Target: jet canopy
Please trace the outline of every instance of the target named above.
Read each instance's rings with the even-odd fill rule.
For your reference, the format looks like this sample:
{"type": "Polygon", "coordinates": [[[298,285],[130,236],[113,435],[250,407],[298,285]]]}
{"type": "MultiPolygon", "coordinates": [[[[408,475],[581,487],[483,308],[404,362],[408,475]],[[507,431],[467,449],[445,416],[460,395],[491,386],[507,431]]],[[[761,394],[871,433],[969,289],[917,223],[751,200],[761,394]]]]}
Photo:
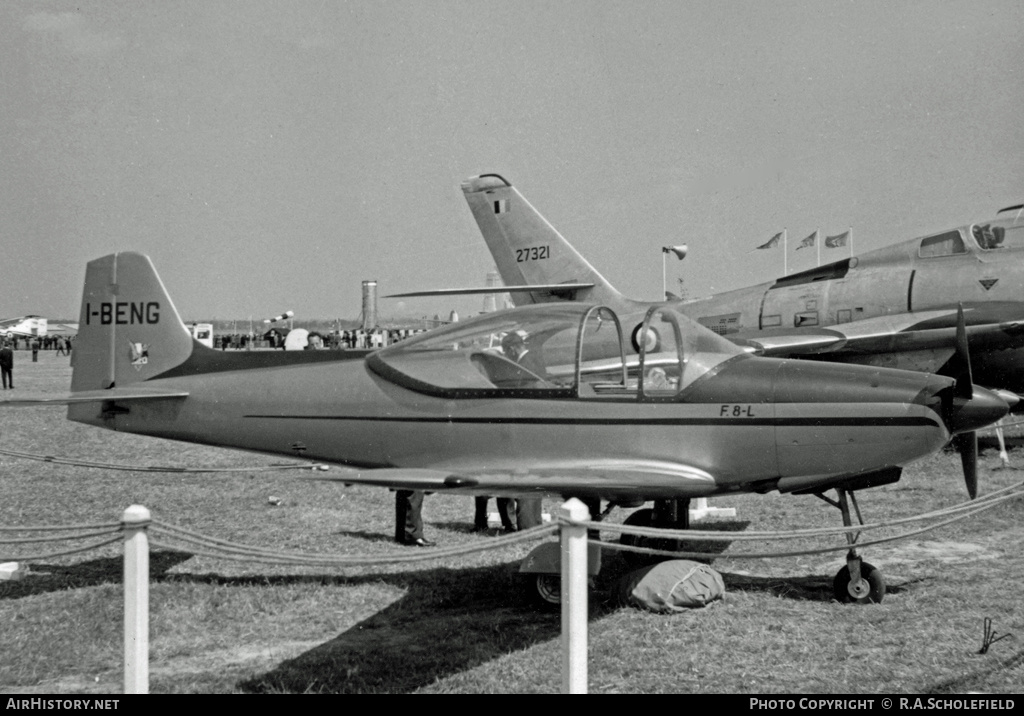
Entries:
{"type": "Polygon", "coordinates": [[[1024,248],[1024,223],[1018,217],[993,220],[995,221],[973,225],[971,229],[972,236],[982,250],[988,251],[995,250],[1018,249],[1024,248]]]}
{"type": "Polygon", "coordinates": [[[654,307],[645,314],[621,318],[607,307],[575,303],[557,303],[517,308],[483,315],[406,340],[369,356],[368,367],[381,377],[411,390],[447,398],[502,397],[624,399],[677,399],[689,385],[723,361],[742,355],[743,350],[667,306],[654,307]],[[629,339],[624,334],[623,325],[630,326],[629,339]]]}

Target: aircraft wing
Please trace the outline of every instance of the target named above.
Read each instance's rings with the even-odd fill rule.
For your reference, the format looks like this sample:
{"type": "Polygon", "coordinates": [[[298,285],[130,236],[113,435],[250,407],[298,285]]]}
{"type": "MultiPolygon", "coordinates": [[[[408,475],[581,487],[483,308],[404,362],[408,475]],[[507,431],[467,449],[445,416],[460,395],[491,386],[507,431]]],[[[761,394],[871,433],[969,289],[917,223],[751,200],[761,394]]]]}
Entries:
{"type": "Polygon", "coordinates": [[[528,464],[525,460],[517,466],[458,466],[454,469],[416,468],[389,468],[343,472],[338,474],[320,473],[307,479],[338,481],[348,484],[365,484],[403,489],[497,496],[512,496],[528,494],[547,494],[557,496],[598,497],[606,499],[643,497],[647,499],[708,496],[716,491],[716,482],[710,474],[700,469],[673,462],[649,461],[592,463],[528,464]]]}
{"type": "Polygon", "coordinates": [[[585,283],[571,282],[565,283],[507,286],[497,286],[478,288],[461,288],[439,289],[400,293],[388,295],[384,298],[397,298],[431,296],[488,294],[518,292],[550,292],[554,293],[571,291],[595,287],[593,283],[585,283]]]}
{"type": "MultiPolygon", "coordinates": [[[[894,314],[829,326],[758,331],[742,331],[724,336],[756,355],[779,356],[838,353],[880,353],[952,347],[956,336],[956,309],[894,314]]],[[[972,346],[1016,346],[1024,340],[1024,320],[981,323],[967,326],[967,334],[972,346]]]]}
{"type": "Polygon", "coordinates": [[[150,389],[134,386],[130,388],[115,388],[104,390],[82,391],[55,396],[46,395],[34,396],[28,395],[6,400],[0,400],[0,407],[26,407],[52,405],[67,405],[81,403],[108,401],[126,402],[155,400],[162,399],[181,399],[189,396],[188,391],[173,391],[150,389]]]}

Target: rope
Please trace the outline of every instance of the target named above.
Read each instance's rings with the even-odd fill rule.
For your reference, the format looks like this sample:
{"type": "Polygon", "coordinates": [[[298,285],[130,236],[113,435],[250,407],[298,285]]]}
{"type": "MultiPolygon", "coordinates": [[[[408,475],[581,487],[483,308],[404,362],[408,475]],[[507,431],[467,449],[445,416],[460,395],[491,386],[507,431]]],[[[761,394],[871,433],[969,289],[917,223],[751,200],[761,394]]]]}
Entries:
{"type": "MultiPolygon", "coordinates": [[[[730,559],[765,559],[785,557],[813,555],[848,550],[852,545],[783,552],[750,552],[713,555],[703,552],[660,550],[617,543],[596,542],[604,547],[617,550],[630,551],[660,556],[670,556],[678,558],[703,559],[713,556],[730,559]]],[[[964,519],[996,506],[992,505],[916,530],[902,533],[894,536],[855,543],[858,548],[876,545],[916,536],[964,519]]],[[[681,532],[665,530],[664,534],[681,532]]]]}
{"type": "Polygon", "coordinates": [[[19,532],[42,531],[66,531],[74,529],[109,529],[120,528],[122,522],[111,522],[109,523],[102,523],[81,525],[61,526],[38,526],[8,527],[0,526],[0,532],[19,532]]]}
{"type": "MultiPolygon", "coordinates": [[[[357,566],[416,562],[460,556],[509,546],[546,537],[568,524],[594,530],[652,538],[722,542],[793,539],[856,533],[939,518],[935,524],[895,535],[857,543],[859,548],[913,537],[962,520],[1024,496],[1024,480],[973,501],[923,514],[887,522],[847,527],[798,530],[783,532],[746,532],[742,533],[693,530],[670,530],[648,527],[608,524],[589,520],[576,522],[561,518],[536,528],[498,537],[479,544],[416,551],[412,553],[358,557],[330,553],[313,555],[267,549],[215,538],[155,519],[150,522],[151,545],[167,549],[181,549],[180,544],[185,542],[193,555],[211,558],[306,566],[357,566]]],[[[20,561],[46,559],[76,554],[104,547],[120,540],[124,525],[118,522],[62,527],[54,526],[0,527],[7,532],[91,530],[70,534],[0,540],[0,544],[8,545],[70,540],[112,535],[110,538],[74,549],[15,558],[20,561]]],[[[850,543],[842,546],[780,552],[745,552],[718,556],[731,559],[761,559],[822,554],[849,549],[850,543]]],[[[593,542],[605,548],[661,556],[701,559],[709,556],[708,552],[674,551],[614,543],[593,542]]]]}
{"type": "Polygon", "coordinates": [[[611,524],[590,521],[571,524],[585,525],[589,528],[621,534],[630,534],[649,537],[682,538],[694,540],[721,541],[725,542],[740,541],[797,539],[809,537],[841,535],[890,527],[963,513],[969,516],[1023,496],[1024,481],[1008,488],[1004,488],[978,499],[955,506],[883,523],[872,523],[847,527],[818,528],[780,532],[760,532],[724,533],[720,531],[678,530],[639,526],[611,524]],[[1012,490],[1012,494],[1002,494],[1012,490]]]}
{"type": "Polygon", "coordinates": [[[522,542],[531,541],[550,535],[559,530],[559,524],[552,523],[528,530],[498,537],[481,544],[424,550],[398,555],[377,555],[362,557],[332,554],[312,555],[272,551],[210,538],[154,520],[155,531],[150,543],[168,549],[178,549],[173,540],[214,548],[216,552],[188,550],[197,556],[269,563],[311,566],[357,566],[364,565],[413,562],[464,555],[494,549],[498,549],[522,542]],[[168,532],[172,541],[161,540],[160,531],[168,532]]]}
{"type": "Polygon", "coordinates": [[[15,557],[4,557],[4,561],[16,561],[20,562],[32,560],[38,560],[51,559],[94,550],[123,540],[120,536],[115,536],[106,540],[101,541],[78,548],[64,551],[40,554],[33,554],[15,557]]]}
{"type": "Polygon", "coordinates": [[[121,529],[119,524],[116,528],[54,537],[40,537],[9,539],[0,539],[0,545],[36,543],[46,542],[75,540],[121,533],[121,529]]]}
{"type": "Polygon", "coordinates": [[[125,471],[144,472],[164,472],[193,474],[206,473],[255,472],[265,472],[295,469],[327,470],[330,466],[320,463],[282,463],[263,466],[245,467],[208,467],[192,468],[169,466],[134,466],[79,460],[75,460],[48,455],[36,454],[4,449],[0,449],[0,454],[23,459],[80,467],[125,471]]]}

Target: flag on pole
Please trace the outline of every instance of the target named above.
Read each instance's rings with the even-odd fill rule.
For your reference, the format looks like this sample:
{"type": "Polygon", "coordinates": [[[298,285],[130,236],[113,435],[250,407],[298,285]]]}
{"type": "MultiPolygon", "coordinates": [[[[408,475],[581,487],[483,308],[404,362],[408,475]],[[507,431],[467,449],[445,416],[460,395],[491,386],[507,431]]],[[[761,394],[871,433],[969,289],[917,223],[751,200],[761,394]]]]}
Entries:
{"type": "Polygon", "coordinates": [[[771,249],[776,247],[779,243],[783,236],[783,232],[780,232],[775,235],[767,242],[763,244],[756,247],[757,250],[764,249],[771,249]]]}
{"type": "Polygon", "coordinates": [[[825,237],[824,243],[826,248],[839,248],[847,245],[849,237],[850,231],[848,230],[836,235],[825,237]]]}
{"type": "Polygon", "coordinates": [[[818,229],[811,233],[811,234],[801,241],[801,243],[797,246],[796,250],[799,250],[803,248],[811,247],[815,246],[818,233],[818,229]]]}

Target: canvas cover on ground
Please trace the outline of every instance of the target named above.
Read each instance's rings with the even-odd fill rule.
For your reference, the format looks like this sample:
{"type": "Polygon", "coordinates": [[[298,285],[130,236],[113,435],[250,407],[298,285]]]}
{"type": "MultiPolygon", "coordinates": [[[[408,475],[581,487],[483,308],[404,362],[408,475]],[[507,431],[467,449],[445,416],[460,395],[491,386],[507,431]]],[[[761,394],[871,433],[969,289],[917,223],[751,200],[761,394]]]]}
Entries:
{"type": "Polygon", "coordinates": [[[637,570],[623,577],[619,585],[618,595],[621,603],[663,613],[668,613],[703,607],[720,598],[726,593],[722,576],[706,564],[687,560],[670,560],[637,570]]]}

